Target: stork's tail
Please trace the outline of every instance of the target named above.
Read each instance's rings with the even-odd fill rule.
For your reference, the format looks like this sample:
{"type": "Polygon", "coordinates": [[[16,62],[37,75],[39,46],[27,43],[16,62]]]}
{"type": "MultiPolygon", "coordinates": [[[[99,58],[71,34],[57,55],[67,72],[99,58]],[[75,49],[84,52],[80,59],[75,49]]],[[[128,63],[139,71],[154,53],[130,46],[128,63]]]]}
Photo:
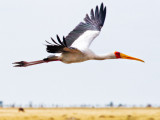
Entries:
{"type": "Polygon", "coordinates": [[[24,61],[16,62],[12,63],[16,65],[13,67],[25,67],[38,64],[51,62],[52,61],[60,61],[56,59],[52,60],[51,60],[47,58],[44,58],[46,59],[36,61],[28,62],[24,61]]]}

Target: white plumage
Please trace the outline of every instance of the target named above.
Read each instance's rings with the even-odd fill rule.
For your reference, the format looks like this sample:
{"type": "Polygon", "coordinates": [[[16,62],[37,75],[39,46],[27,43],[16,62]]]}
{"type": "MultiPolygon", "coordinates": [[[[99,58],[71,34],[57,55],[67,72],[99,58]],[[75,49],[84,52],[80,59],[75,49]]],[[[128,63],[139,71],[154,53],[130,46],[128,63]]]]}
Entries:
{"type": "Polygon", "coordinates": [[[85,51],[87,50],[94,39],[99,35],[100,31],[87,30],[86,32],[85,32],[75,40],[76,41],[72,43],[71,47],[77,48],[78,49],[84,52],[85,51]]]}

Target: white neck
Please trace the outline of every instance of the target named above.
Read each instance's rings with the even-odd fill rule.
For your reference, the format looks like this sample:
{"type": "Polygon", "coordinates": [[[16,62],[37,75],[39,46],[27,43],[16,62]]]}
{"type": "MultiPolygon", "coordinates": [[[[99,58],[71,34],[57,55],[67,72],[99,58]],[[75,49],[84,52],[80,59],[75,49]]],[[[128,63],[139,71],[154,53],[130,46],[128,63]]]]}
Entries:
{"type": "Polygon", "coordinates": [[[95,55],[94,59],[96,60],[100,60],[111,59],[116,59],[116,57],[114,53],[110,53],[106,54],[100,55],[95,55]]]}

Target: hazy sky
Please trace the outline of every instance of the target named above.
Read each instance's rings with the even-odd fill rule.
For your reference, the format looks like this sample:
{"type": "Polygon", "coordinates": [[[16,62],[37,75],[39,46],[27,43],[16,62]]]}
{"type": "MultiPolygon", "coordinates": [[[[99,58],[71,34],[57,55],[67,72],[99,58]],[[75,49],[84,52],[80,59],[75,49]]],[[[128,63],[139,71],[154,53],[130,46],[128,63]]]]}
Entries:
{"type": "Polygon", "coordinates": [[[0,52],[1,56],[0,63],[0,80],[1,84],[0,89],[0,99],[6,103],[27,104],[30,100],[35,104],[43,103],[48,104],[62,104],[66,105],[75,104],[104,104],[113,101],[114,103],[135,104],[139,105],[151,103],[155,105],[160,105],[160,0],[78,0],[0,0],[0,52]],[[24,60],[29,61],[42,59],[50,55],[46,52],[44,44],[46,40],[50,41],[50,37],[56,38],[55,37],[58,33],[61,37],[65,36],[84,18],[86,13],[90,13],[90,9],[95,7],[96,5],[100,5],[102,1],[107,7],[107,13],[106,20],[101,33],[91,45],[91,49],[97,53],[105,53],[117,50],[123,53],[140,58],[146,61],[146,63],[136,62],[138,61],[122,60],[88,61],[82,63],[66,64],[59,62],[55,62],[33,66],[25,68],[14,68],[12,64],[14,62],[24,60]]]}

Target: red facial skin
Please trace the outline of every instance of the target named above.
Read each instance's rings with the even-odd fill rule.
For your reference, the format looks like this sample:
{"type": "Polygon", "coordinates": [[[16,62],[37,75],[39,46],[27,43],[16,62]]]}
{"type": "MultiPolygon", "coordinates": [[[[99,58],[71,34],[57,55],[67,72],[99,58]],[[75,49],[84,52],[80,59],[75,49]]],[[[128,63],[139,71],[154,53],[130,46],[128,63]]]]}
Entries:
{"type": "Polygon", "coordinates": [[[120,58],[121,58],[120,53],[120,52],[115,51],[114,53],[117,59],[120,58]]]}

